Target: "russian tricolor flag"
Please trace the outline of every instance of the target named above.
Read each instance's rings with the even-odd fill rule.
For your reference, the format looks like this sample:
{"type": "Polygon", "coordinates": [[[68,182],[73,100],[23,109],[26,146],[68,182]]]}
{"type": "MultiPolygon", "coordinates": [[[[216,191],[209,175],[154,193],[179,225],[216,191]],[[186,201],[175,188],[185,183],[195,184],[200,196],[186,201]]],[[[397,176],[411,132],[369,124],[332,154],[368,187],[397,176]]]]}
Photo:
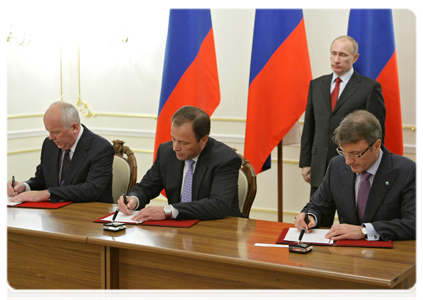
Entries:
{"type": "Polygon", "coordinates": [[[354,38],[357,42],[359,46],[359,58],[353,67],[361,74],[369,77],[378,81],[381,85],[386,108],[385,133],[385,139],[384,143],[390,151],[399,155],[403,154],[402,120],[398,72],[392,12],[390,9],[351,9],[349,18],[348,31],[348,35],[354,38]]]}
{"type": "Polygon", "coordinates": [[[253,41],[250,75],[245,143],[244,155],[258,173],[270,168],[270,155],[273,150],[298,120],[306,108],[309,83],[312,77],[303,14],[302,10],[278,9],[256,10],[253,41]]]}
{"type": "Polygon", "coordinates": [[[171,125],[170,120],[175,111],[187,104],[201,108],[211,116],[220,102],[220,93],[213,32],[210,9],[171,9],[170,13],[161,91],[156,133],[154,157],[160,144],[171,140],[170,129],[171,125]]]}

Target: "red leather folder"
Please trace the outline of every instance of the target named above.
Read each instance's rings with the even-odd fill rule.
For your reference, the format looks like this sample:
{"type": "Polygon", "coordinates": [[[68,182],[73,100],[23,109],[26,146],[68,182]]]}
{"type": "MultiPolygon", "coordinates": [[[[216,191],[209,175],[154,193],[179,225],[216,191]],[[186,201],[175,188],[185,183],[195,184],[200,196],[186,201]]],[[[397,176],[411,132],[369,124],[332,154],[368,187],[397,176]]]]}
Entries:
{"type": "Polygon", "coordinates": [[[70,204],[73,202],[68,202],[52,203],[48,201],[43,201],[41,202],[25,202],[17,205],[14,207],[25,208],[32,208],[51,209],[56,209],[70,204]]]}
{"type": "MultiPolygon", "coordinates": [[[[175,220],[171,219],[173,220],[166,220],[150,221],[146,221],[141,223],[121,222],[123,223],[139,225],[161,226],[170,227],[188,228],[191,227],[200,221],[199,219],[189,220],[175,220]]],[[[110,222],[102,219],[109,217],[109,216],[115,214],[113,213],[112,213],[98,219],[94,220],[94,222],[99,223],[105,223],[110,222]]]]}
{"type": "MultiPolygon", "coordinates": [[[[315,243],[312,245],[317,245],[338,246],[361,247],[378,248],[393,248],[393,244],[392,240],[386,241],[369,241],[362,239],[364,240],[344,240],[334,241],[333,245],[325,244],[315,243]]],[[[278,244],[290,244],[295,242],[289,241],[285,241],[285,237],[288,232],[289,228],[284,228],[281,233],[276,242],[278,244]]]]}

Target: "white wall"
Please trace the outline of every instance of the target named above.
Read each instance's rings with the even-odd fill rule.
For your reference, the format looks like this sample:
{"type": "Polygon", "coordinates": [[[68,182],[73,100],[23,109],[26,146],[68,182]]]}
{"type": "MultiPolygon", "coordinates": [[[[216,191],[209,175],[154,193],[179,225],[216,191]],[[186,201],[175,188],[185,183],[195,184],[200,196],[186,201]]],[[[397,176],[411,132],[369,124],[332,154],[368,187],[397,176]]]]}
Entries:
{"type": "MultiPolygon", "coordinates": [[[[156,120],[159,102],[169,9],[136,5],[131,2],[106,2],[107,5],[74,5],[70,2],[66,5],[51,6],[46,12],[37,0],[9,10],[7,25],[12,24],[12,33],[24,32],[31,35],[31,42],[26,46],[14,46],[9,42],[5,48],[7,60],[7,179],[14,175],[17,180],[24,180],[32,176],[39,161],[41,143],[46,135],[42,121],[42,115],[50,103],[62,99],[75,105],[81,100],[89,106],[80,105],[82,122],[92,130],[111,140],[117,138],[124,139],[136,154],[140,179],[152,163],[156,120]],[[126,44],[118,41],[127,39],[126,44]],[[90,112],[97,115],[88,117],[90,112]]],[[[243,152],[247,104],[249,71],[254,20],[254,9],[212,9],[212,16],[221,92],[221,102],[212,117],[212,135],[243,152]]],[[[410,128],[416,126],[416,17],[412,11],[404,9],[395,9],[393,13],[398,57],[404,133],[405,155],[415,159],[416,136],[410,128]]],[[[331,72],[329,61],[329,46],[334,38],[347,33],[349,9],[304,9],[304,14],[313,78],[331,72]]],[[[284,146],[284,220],[291,223],[293,216],[308,202],[309,186],[303,182],[298,164],[299,146],[284,146]]],[[[258,191],[251,218],[277,220],[277,172],[276,151],[274,151],[272,169],[258,175],[258,191]]],[[[163,204],[160,199],[156,203],[163,204]]]]}

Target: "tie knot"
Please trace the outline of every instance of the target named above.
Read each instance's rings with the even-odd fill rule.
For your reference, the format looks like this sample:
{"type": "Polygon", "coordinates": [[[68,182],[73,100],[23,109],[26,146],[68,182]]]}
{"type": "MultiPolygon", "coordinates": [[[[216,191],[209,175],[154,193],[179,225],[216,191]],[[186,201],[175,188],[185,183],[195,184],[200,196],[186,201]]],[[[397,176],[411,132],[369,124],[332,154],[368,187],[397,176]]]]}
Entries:
{"type": "Polygon", "coordinates": [[[338,84],[343,80],[339,77],[338,77],[335,79],[336,83],[337,84],[338,84]]]}
{"type": "Polygon", "coordinates": [[[371,173],[369,173],[365,171],[361,173],[361,179],[364,183],[364,181],[368,181],[370,176],[371,176],[371,173]]]}
{"type": "Polygon", "coordinates": [[[188,161],[188,165],[189,169],[192,169],[195,162],[195,160],[188,160],[187,163],[188,161]]]}

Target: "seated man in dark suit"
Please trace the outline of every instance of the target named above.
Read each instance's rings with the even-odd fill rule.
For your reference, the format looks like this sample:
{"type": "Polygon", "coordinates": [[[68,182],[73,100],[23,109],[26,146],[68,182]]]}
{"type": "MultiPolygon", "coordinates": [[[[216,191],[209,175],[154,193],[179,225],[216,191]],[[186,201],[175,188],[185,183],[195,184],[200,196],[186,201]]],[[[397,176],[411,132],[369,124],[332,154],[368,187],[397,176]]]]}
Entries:
{"type": "Polygon", "coordinates": [[[339,156],[332,159],[329,165],[323,182],[299,215],[295,219],[295,225],[300,231],[303,227],[307,228],[305,221],[305,212],[309,212],[309,228],[316,227],[328,227],[332,226],[326,237],[335,240],[347,239],[388,240],[392,239],[403,240],[416,238],[416,195],[415,182],[416,163],[407,158],[390,153],[381,143],[382,133],[379,121],[370,112],[359,110],[347,115],[335,131],[334,141],[338,146],[339,156]],[[340,220],[340,225],[332,225],[336,209],[340,220]]]}
{"type": "Polygon", "coordinates": [[[134,186],[128,194],[128,203],[126,207],[122,196],[118,202],[120,211],[126,214],[132,214],[133,209],[142,209],[131,219],[141,221],[171,219],[200,219],[204,220],[224,218],[226,216],[234,216],[241,217],[245,216],[240,212],[238,201],[238,178],[241,160],[234,150],[228,146],[209,137],[210,127],[210,118],[203,110],[192,106],[183,106],[172,117],[171,133],[172,141],[161,144],[157,151],[157,156],[153,165],[138,184],[134,186]],[[158,196],[164,188],[169,206],[151,206],[145,207],[152,199],[158,196]]]}
{"type": "Polygon", "coordinates": [[[114,156],[114,149],[110,142],[88,130],[85,126],[81,125],[77,109],[71,104],[59,101],[54,103],[49,107],[44,116],[44,125],[50,136],[45,139],[42,148],[40,164],[37,166],[35,176],[25,182],[16,182],[13,189],[11,180],[7,184],[7,193],[11,202],[35,202],[44,201],[59,202],[64,200],[75,202],[100,202],[113,203],[112,194],[112,167],[114,156]]]}

